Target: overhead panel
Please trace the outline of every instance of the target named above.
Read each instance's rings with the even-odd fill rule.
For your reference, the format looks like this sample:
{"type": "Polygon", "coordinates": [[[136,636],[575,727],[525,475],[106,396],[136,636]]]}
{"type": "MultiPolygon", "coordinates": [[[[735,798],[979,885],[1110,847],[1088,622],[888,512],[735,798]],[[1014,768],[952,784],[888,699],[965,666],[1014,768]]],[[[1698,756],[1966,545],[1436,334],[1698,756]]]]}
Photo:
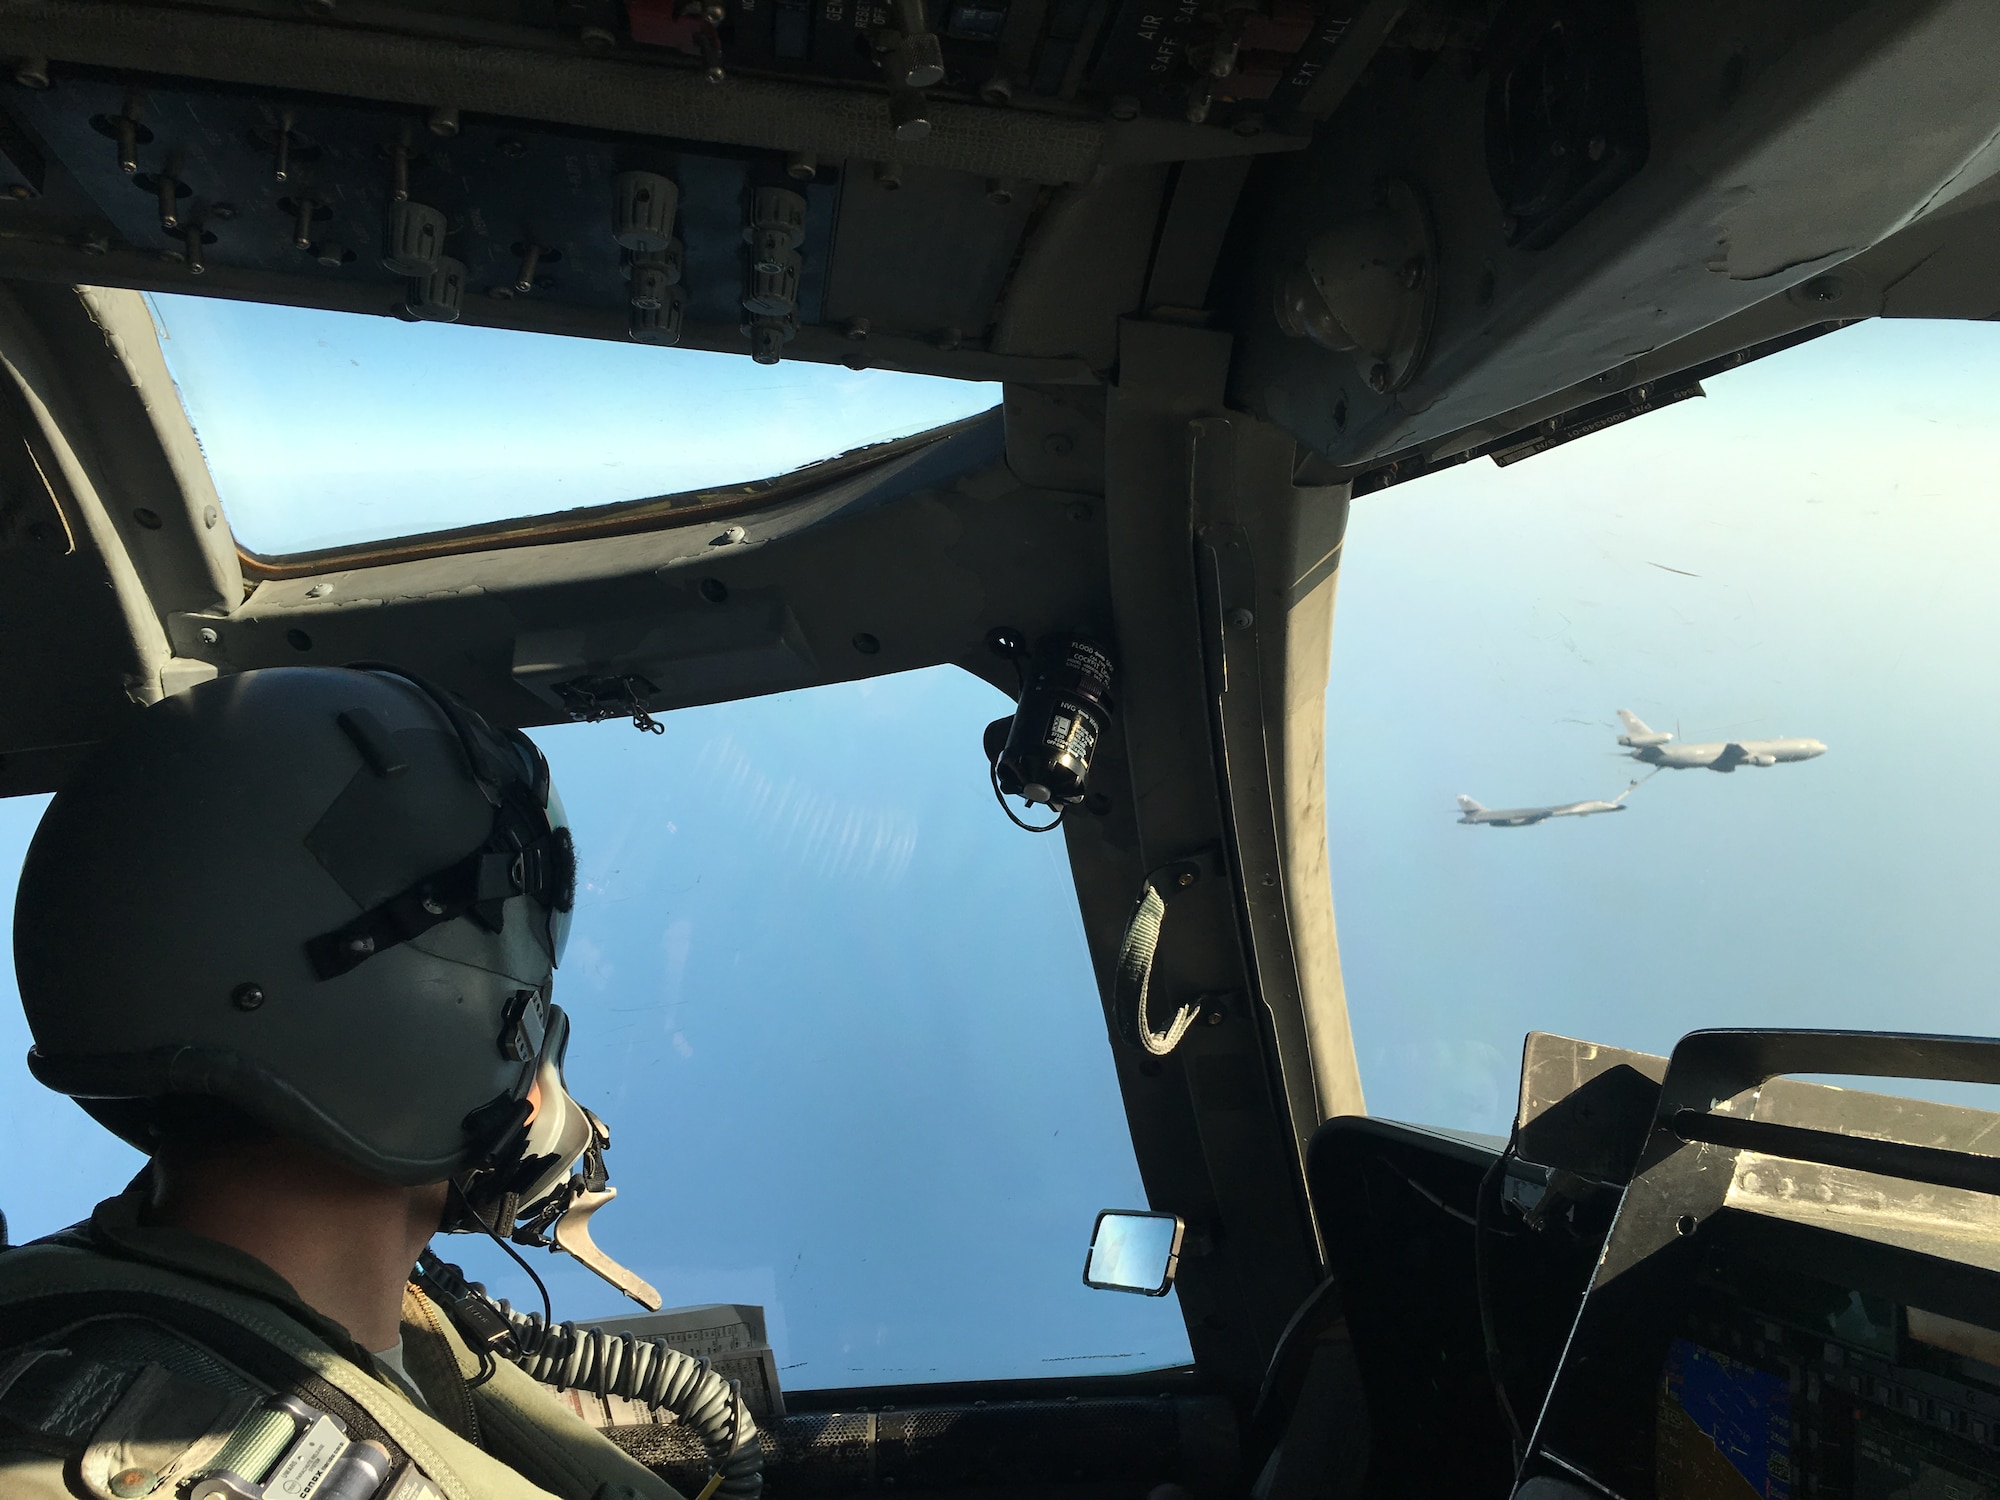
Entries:
{"type": "Polygon", "coordinates": [[[15,60],[0,93],[0,274],[166,290],[491,326],[1034,383],[1089,380],[1101,372],[1113,319],[1134,309],[1115,289],[1144,283],[1154,216],[1114,245],[1129,274],[1075,278],[1032,250],[1075,219],[1077,200],[1151,201],[1119,187],[1127,175],[1153,185],[1169,165],[1295,150],[1310,135],[1309,86],[1353,24],[1345,0],[1194,1],[1168,6],[1132,0],[630,0],[630,4],[337,6],[256,12],[75,0],[10,6],[0,16],[0,56],[15,60]],[[1056,310],[1057,335],[1024,345],[1002,333],[1016,295],[1056,310]]]}

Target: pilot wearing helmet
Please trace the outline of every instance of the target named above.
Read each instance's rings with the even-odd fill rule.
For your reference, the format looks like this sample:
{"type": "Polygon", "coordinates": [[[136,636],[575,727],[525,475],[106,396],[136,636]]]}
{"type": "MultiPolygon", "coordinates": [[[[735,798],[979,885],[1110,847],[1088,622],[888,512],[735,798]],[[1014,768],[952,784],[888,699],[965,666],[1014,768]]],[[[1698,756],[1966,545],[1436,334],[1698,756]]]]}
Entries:
{"type": "Polygon", "coordinates": [[[451,696],[392,669],[275,668],[212,681],[156,705],[92,756],[51,803],[27,855],[18,892],[14,948],[35,1077],[151,1158],[135,1182],[72,1229],[0,1254],[0,1492],[12,1500],[62,1497],[315,1500],[624,1500],[676,1492],[565,1409],[506,1357],[548,1337],[539,1320],[505,1319],[426,1248],[440,1228],[559,1245],[653,1307],[652,1289],[594,1249],[586,1219],[605,1200],[604,1127],[568,1095],[560,1069],[569,1024],[550,994],[574,892],[575,856],[545,761],[524,735],[497,731],[451,696]]]}

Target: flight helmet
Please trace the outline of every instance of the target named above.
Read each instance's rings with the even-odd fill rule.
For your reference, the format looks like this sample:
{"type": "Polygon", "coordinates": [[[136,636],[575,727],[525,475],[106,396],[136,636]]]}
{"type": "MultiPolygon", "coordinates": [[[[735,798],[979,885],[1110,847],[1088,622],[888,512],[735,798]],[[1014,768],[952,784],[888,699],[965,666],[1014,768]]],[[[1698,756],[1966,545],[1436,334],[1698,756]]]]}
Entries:
{"type": "Polygon", "coordinates": [[[522,733],[497,730],[462,702],[406,673],[370,668],[277,667],[216,679],[159,702],[92,754],[51,802],[28,851],[17,896],[14,941],[19,988],[33,1036],[29,1069],[142,1151],[155,1149],[166,1100],[210,1098],[382,1181],[412,1185],[453,1178],[484,1221],[505,1232],[520,1207],[558,1196],[568,1168],[587,1152],[601,1181],[602,1126],[569,1096],[560,1074],[568,1023],[550,997],[573,902],[576,857],[545,759],[522,733]]]}

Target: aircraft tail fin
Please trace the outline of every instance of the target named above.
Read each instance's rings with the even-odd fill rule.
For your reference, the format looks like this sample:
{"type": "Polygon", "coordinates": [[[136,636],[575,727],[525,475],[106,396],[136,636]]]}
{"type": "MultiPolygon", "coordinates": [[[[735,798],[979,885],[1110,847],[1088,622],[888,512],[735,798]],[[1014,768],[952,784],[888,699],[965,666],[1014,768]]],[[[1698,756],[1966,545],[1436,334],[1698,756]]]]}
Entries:
{"type": "Polygon", "coordinates": [[[1621,708],[1615,711],[1626,732],[1618,737],[1617,743],[1624,746],[1639,748],[1663,746],[1673,740],[1674,735],[1654,730],[1629,710],[1621,708]]]}
{"type": "Polygon", "coordinates": [[[1471,797],[1461,794],[1456,798],[1457,804],[1461,812],[1466,813],[1482,812],[1486,810],[1483,805],[1471,797]]]}

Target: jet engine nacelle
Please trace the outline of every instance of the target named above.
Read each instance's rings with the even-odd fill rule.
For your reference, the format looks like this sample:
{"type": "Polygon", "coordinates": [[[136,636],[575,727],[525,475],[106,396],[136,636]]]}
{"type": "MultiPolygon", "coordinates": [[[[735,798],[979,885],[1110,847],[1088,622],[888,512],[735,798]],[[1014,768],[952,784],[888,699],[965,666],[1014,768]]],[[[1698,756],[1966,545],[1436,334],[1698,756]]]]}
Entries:
{"type": "Polygon", "coordinates": [[[1758,754],[1748,758],[1748,763],[1760,767],[1767,767],[1776,764],[1776,756],[1768,754],[1758,754]]]}

